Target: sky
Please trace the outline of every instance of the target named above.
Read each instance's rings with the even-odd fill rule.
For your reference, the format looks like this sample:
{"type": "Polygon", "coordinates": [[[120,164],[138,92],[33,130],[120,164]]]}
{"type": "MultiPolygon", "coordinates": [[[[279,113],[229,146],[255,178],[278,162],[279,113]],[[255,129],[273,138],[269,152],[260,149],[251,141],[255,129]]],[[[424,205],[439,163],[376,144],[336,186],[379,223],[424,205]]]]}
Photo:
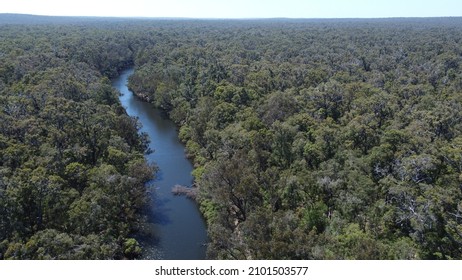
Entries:
{"type": "Polygon", "coordinates": [[[78,16],[144,17],[178,17],[201,18],[272,18],[276,17],[297,18],[370,18],[393,17],[419,17],[462,16],[462,0],[345,0],[0,0],[0,13],[15,13],[45,15],[78,16]]]}

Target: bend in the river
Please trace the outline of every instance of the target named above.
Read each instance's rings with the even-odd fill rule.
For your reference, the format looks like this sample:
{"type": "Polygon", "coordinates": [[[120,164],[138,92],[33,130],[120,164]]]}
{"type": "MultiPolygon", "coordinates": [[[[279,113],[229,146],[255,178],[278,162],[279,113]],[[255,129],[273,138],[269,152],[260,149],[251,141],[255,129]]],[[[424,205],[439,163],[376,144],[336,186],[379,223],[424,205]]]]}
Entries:
{"type": "Polygon", "coordinates": [[[190,186],[193,179],[191,173],[193,167],[191,163],[185,156],[184,147],[179,140],[177,128],[173,122],[162,117],[161,112],[153,108],[151,104],[142,101],[133,95],[127,86],[129,76],[133,73],[135,69],[129,69],[122,72],[120,76],[113,80],[112,84],[121,94],[119,100],[129,116],[138,117],[142,125],[141,131],[147,133],[151,139],[150,148],[155,152],[146,156],[148,161],[157,164],[159,171],[153,185],[155,191],[151,192],[153,205],[149,215],[150,229],[154,236],[140,240],[144,250],[143,259],[204,259],[206,249],[204,245],[207,241],[206,225],[195,203],[185,197],[175,196],[170,191],[175,184],[190,186]]]}

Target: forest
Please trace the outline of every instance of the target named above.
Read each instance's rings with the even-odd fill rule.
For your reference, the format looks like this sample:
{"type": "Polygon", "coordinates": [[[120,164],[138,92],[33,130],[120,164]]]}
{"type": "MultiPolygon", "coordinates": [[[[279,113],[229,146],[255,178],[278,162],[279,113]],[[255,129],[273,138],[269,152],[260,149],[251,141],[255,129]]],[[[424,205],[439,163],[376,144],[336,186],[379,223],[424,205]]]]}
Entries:
{"type": "Polygon", "coordinates": [[[110,85],[110,78],[129,65],[136,67],[129,86],[137,96],[163,110],[178,125],[179,136],[195,166],[193,173],[198,190],[197,201],[209,227],[208,259],[462,259],[462,18],[423,18],[419,19],[271,20],[84,20],[4,24],[0,28],[0,172],[0,259],[105,259],[136,258],[141,250],[135,236],[143,222],[143,207],[146,203],[145,182],[154,176],[155,166],[148,166],[143,158],[149,139],[138,133],[139,123],[126,115],[110,85]]]}
{"type": "Polygon", "coordinates": [[[119,33],[88,26],[66,26],[2,25],[0,29],[0,203],[0,259],[118,259],[135,258],[142,252],[138,242],[134,237],[144,223],[143,207],[148,203],[144,183],[154,176],[155,167],[147,165],[144,159],[148,139],[138,134],[139,122],[127,116],[120,104],[109,78],[131,63],[131,52],[126,40],[119,39],[119,33]]]}

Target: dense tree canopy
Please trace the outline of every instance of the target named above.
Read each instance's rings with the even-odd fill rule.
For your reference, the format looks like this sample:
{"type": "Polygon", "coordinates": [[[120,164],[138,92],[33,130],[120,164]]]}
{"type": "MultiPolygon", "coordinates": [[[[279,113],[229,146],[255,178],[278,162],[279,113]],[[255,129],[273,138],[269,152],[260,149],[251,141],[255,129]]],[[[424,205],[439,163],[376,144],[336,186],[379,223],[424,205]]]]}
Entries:
{"type": "Polygon", "coordinates": [[[137,94],[166,110],[180,126],[180,135],[196,165],[195,175],[200,189],[200,203],[209,225],[209,256],[216,258],[236,258],[291,259],[295,258],[336,259],[449,259],[462,257],[461,204],[462,191],[460,162],[462,70],[461,19],[416,19],[410,20],[279,21],[196,22],[187,27],[163,30],[156,44],[140,49],[134,58],[137,70],[131,79],[131,86],[137,94]]]}
{"type": "Polygon", "coordinates": [[[147,201],[144,183],[152,177],[153,169],[145,163],[143,155],[147,147],[146,138],[137,135],[138,123],[126,115],[108,78],[130,62],[132,55],[127,39],[123,39],[123,34],[86,26],[5,26],[0,28],[0,103],[0,259],[104,259],[133,258],[139,256],[139,244],[131,237],[143,221],[142,210],[147,201]]]}
{"type": "Polygon", "coordinates": [[[179,134],[195,164],[194,174],[199,191],[198,201],[208,224],[210,258],[243,259],[462,259],[462,21],[458,18],[446,19],[209,21],[180,20],[176,21],[123,20],[31,25],[4,25],[0,31],[0,101],[2,105],[0,128],[0,253],[2,258],[112,258],[135,257],[139,249],[131,236],[140,220],[139,211],[144,201],[143,183],[152,173],[142,158],[147,143],[137,133],[137,122],[125,115],[108,80],[126,65],[134,64],[136,70],[129,84],[138,96],[165,110],[179,126],[179,134]]]}

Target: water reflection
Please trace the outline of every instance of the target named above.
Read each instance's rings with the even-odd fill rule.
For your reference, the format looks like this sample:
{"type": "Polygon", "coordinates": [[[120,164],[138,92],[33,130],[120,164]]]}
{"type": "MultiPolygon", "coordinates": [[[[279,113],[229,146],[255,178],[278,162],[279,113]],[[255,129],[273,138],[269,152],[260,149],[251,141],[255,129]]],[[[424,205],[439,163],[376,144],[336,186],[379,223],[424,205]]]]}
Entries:
{"type": "Polygon", "coordinates": [[[151,105],[136,98],[128,89],[126,85],[129,76],[133,73],[133,69],[129,69],[121,74],[118,78],[113,81],[113,86],[121,92],[119,99],[129,115],[138,117],[143,126],[141,131],[147,133],[151,139],[150,148],[155,152],[146,156],[148,161],[156,163],[159,168],[159,172],[156,179],[150,185],[152,204],[148,212],[148,225],[143,230],[143,237],[140,242],[144,248],[143,258],[148,259],[205,259],[206,248],[202,245],[207,243],[206,226],[196,204],[184,197],[173,196],[170,189],[177,184],[188,186],[192,184],[191,172],[193,167],[190,161],[185,158],[184,147],[178,140],[178,133],[174,123],[164,118],[160,111],[153,109],[151,105]]]}

